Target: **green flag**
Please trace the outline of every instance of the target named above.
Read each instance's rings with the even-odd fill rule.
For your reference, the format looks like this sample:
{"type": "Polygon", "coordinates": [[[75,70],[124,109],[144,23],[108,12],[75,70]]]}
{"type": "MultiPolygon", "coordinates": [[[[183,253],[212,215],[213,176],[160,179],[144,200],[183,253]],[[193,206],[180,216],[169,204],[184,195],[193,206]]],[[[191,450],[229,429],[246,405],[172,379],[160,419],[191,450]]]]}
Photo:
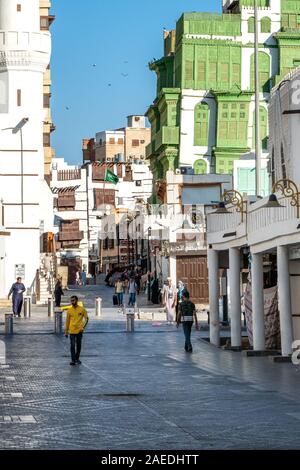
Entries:
{"type": "Polygon", "coordinates": [[[105,177],[104,181],[109,182],[114,184],[118,184],[119,180],[118,176],[116,175],[111,171],[107,169],[106,168],[105,177]]]}

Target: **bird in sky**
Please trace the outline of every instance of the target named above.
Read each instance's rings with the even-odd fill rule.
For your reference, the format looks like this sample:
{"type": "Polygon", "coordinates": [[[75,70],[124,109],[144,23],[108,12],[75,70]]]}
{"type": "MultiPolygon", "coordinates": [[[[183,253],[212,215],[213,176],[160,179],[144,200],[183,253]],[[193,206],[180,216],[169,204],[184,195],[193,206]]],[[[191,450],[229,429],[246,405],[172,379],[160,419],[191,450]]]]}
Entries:
{"type": "Polygon", "coordinates": [[[123,77],[127,77],[128,75],[128,73],[123,73],[121,74],[123,77]]]}
{"type": "Polygon", "coordinates": [[[110,87],[113,85],[110,83],[107,85],[110,87]]]}
{"type": "Polygon", "coordinates": [[[128,64],[128,61],[124,61],[124,64],[128,64]]]}
{"type": "Polygon", "coordinates": [[[66,110],[70,110],[70,107],[68,106],[65,107],[66,110]]]}
{"type": "Polygon", "coordinates": [[[96,64],[92,64],[93,67],[96,67],[98,65],[96,64]]]}

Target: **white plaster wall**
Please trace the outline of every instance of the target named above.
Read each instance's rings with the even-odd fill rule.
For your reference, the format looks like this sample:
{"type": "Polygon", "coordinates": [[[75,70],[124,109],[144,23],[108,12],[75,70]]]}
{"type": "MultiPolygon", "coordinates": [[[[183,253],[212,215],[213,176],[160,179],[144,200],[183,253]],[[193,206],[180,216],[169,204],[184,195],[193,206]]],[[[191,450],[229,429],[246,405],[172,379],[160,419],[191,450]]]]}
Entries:
{"type": "Polygon", "coordinates": [[[300,316],[295,316],[300,314],[300,259],[295,261],[290,261],[290,273],[291,293],[292,303],[293,325],[294,340],[300,340],[300,316]]]}
{"type": "Polygon", "coordinates": [[[39,4],[39,0],[18,0],[17,2],[12,0],[0,0],[0,29],[24,31],[39,31],[40,29],[39,4]],[[17,3],[21,5],[21,12],[17,12],[17,3]]]}
{"type": "MultiPolygon", "coordinates": [[[[300,131],[299,133],[300,125],[300,114],[290,115],[289,122],[291,137],[290,147],[291,151],[290,160],[292,171],[290,177],[297,185],[300,189],[300,170],[299,159],[300,137],[300,131]]],[[[294,107],[298,107],[299,109],[299,105],[294,107]]]]}
{"type": "Polygon", "coordinates": [[[215,145],[216,139],[216,117],[217,109],[215,99],[207,94],[207,91],[203,90],[182,90],[181,112],[180,133],[180,166],[194,166],[195,161],[203,157],[208,165],[208,173],[210,170],[210,160],[213,146],[215,145]],[[209,128],[209,136],[208,147],[200,147],[194,145],[194,125],[195,107],[204,100],[208,105],[210,109],[209,128]]]}
{"type": "MultiPolygon", "coordinates": [[[[7,296],[7,293],[5,289],[5,271],[6,251],[6,241],[7,237],[5,236],[0,235],[0,298],[5,296],[5,293],[7,296]]],[[[0,225],[0,229],[1,231],[1,227],[0,225]]]]}
{"type": "Polygon", "coordinates": [[[170,276],[174,285],[177,286],[177,277],[176,260],[176,256],[170,256],[169,261],[169,268],[170,276]]]}
{"type": "MultiPolygon", "coordinates": [[[[280,13],[281,9],[277,4],[271,6],[268,8],[258,8],[259,34],[259,43],[274,43],[274,41],[271,37],[273,33],[279,32],[281,26],[280,13]],[[271,33],[261,33],[261,19],[268,16],[271,20],[271,33]]],[[[248,33],[248,24],[249,18],[254,17],[254,9],[251,7],[243,7],[241,12],[242,22],[242,40],[243,44],[254,43],[254,33],[248,33]]]]}
{"type": "Polygon", "coordinates": [[[7,237],[6,244],[5,274],[5,282],[4,286],[5,294],[7,295],[11,285],[15,280],[15,264],[25,264],[25,274],[24,283],[26,288],[30,287],[34,280],[36,273],[36,271],[39,267],[40,245],[40,231],[38,226],[36,229],[27,229],[23,226],[18,230],[10,230],[11,236],[7,237]]]}
{"type": "MultiPolygon", "coordinates": [[[[255,133],[254,119],[255,111],[255,97],[253,96],[250,103],[249,108],[249,113],[248,140],[248,147],[253,150],[255,150],[253,144],[253,140],[255,133]]],[[[261,93],[260,98],[260,107],[265,109],[268,114],[268,105],[264,99],[263,101],[263,96],[261,93]]],[[[269,152],[270,151],[261,149],[262,155],[263,153],[264,158],[268,158],[269,152]]]]}

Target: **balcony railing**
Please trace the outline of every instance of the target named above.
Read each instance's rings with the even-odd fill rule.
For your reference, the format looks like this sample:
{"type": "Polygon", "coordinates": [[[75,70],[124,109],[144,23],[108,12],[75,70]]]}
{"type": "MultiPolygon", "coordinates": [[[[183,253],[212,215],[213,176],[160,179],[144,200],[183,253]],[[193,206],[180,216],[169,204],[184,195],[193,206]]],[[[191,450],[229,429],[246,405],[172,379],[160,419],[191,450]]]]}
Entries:
{"type": "Polygon", "coordinates": [[[249,243],[257,243],[266,241],[281,236],[286,236],[295,233],[299,233],[297,228],[299,220],[297,216],[296,208],[290,204],[290,200],[287,198],[278,199],[282,207],[274,208],[263,207],[269,199],[265,198],[249,207],[248,216],[248,235],[249,243]]]}
{"type": "Polygon", "coordinates": [[[79,169],[75,169],[77,170],[62,170],[58,171],[58,176],[57,174],[58,180],[59,181],[81,180],[81,170],[79,169]]]}
{"type": "Polygon", "coordinates": [[[242,224],[242,213],[235,211],[227,214],[217,214],[213,213],[207,214],[207,227],[209,233],[213,233],[222,232],[230,230],[235,230],[238,226],[242,224]]]}
{"type": "Polygon", "coordinates": [[[71,232],[65,231],[67,232],[59,232],[58,236],[58,240],[61,242],[68,241],[73,241],[82,240],[84,237],[84,232],[82,231],[77,231],[71,232]]]}

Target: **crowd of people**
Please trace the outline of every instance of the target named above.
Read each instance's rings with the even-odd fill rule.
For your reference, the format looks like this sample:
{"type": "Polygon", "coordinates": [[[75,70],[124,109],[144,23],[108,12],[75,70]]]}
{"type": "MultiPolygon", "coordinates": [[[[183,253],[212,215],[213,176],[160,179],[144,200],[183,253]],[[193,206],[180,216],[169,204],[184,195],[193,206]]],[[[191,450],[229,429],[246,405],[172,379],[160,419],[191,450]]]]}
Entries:
{"type": "MultiPolygon", "coordinates": [[[[105,280],[106,285],[110,287],[114,287],[114,304],[119,307],[123,307],[127,303],[129,307],[135,307],[137,300],[137,296],[142,293],[146,293],[153,304],[162,304],[165,309],[167,324],[171,325],[176,324],[178,328],[182,323],[185,337],[185,350],[192,353],[191,334],[193,323],[198,329],[198,323],[195,304],[190,300],[190,295],[183,282],[179,281],[176,288],[170,276],[163,283],[162,274],[158,278],[156,273],[152,273],[130,266],[129,268],[108,270],[105,280]]],[[[66,330],[66,337],[70,331],[72,360],[71,365],[80,364],[79,356],[80,354],[82,334],[88,320],[88,318],[85,310],[78,307],[78,297],[72,296],[72,308],[69,313],[66,330]],[[81,316],[84,314],[85,323],[83,328],[81,322],[81,316]],[[77,353],[75,346],[77,340],[77,353]],[[77,322],[79,326],[77,329],[77,322]]],[[[12,294],[12,304],[14,316],[20,317],[23,301],[23,295],[26,290],[21,278],[18,277],[16,283],[13,284],[8,295],[8,299],[12,294]]],[[[56,281],[54,292],[56,308],[61,306],[61,299],[64,294],[62,286],[62,282],[59,277],[56,281]]],[[[87,275],[85,270],[76,273],[76,284],[79,286],[85,286],[87,282],[87,275]]]]}

